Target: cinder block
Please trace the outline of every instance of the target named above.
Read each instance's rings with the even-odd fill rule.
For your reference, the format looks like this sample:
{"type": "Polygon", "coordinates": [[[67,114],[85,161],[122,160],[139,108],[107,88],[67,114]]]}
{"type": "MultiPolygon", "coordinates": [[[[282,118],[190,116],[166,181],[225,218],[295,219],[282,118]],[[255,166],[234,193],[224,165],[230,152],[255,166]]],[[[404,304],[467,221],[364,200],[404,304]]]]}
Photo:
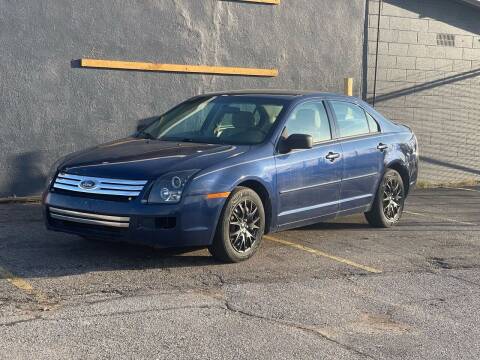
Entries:
{"type": "MultiPolygon", "coordinates": [[[[388,55],[389,52],[388,43],[384,42],[379,42],[378,45],[378,53],[384,55],[388,55]]],[[[372,55],[376,54],[377,48],[377,42],[375,41],[369,41],[368,44],[368,48],[369,54],[373,54],[372,55]]]]}
{"type": "Polygon", "coordinates": [[[395,68],[396,66],[397,59],[396,56],[386,55],[379,55],[378,57],[378,61],[379,67],[386,68],[395,68]]]}
{"type": "Polygon", "coordinates": [[[453,60],[449,59],[435,59],[435,70],[448,71],[452,71],[453,69],[453,60]]]}
{"type": "Polygon", "coordinates": [[[446,57],[446,52],[445,47],[441,46],[435,46],[427,46],[427,57],[438,59],[442,59],[446,57]]]}
{"type": "Polygon", "coordinates": [[[433,59],[429,58],[417,58],[416,61],[416,69],[419,70],[435,70],[435,63],[433,59]]]}
{"type": "MultiPolygon", "coordinates": [[[[409,56],[422,57],[426,57],[427,50],[426,45],[416,44],[410,44],[408,48],[407,55],[409,56]]],[[[462,50],[461,55],[463,58],[463,52],[462,50]]]]}
{"type": "Polygon", "coordinates": [[[396,67],[399,69],[416,69],[416,57],[398,56],[397,59],[397,63],[396,67]]]}
{"type": "Polygon", "coordinates": [[[406,81],[406,70],[402,69],[387,69],[387,80],[394,81],[406,81]]]}
{"type": "Polygon", "coordinates": [[[478,107],[478,99],[473,99],[466,97],[464,93],[462,96],[453,96],[448,99],[448,101],[452,108],[466,110],[473,109],[478,107]]]}
{"type": "Polygon", "coordinates": [[[413,124],[415,123],[414,116],[414,108],[403,107],[405,108],[395,109],[395,113],[394,115],[395,119],[404,122],[410,122],[408,123],[413,124]]]}
{"type": "Polygon", "coordinates": [[[405,105],[409,107],[417,108],[419,107],[423,107],[423,100],[424,96],[421,96],[413,94],[411,95],[407,95],[405,98],[405,105]]]}
{"type": "Polygon", "coordinates": [[[431,82],[443,80],[445,77],[445,72],[443,71],[433,70],[435,71],[426,71],[425,73],[427,82],[431,82]]]}
{"type": "MultiPolygon", "coordinates": [[[[377,68],[377,72],[376,77],[377,75],[377,81],[383,81],[387,80],[387,69],[383,68],[379,68],[378,70],[377,68]]],[[[369,68],[367,73],[368,85],[374,81],[375,77],[375,69],[373,68],[369,68]]]]}
{"type": "Polygon", "coordinates": [[[461,48],[445,47],[445,58],[450,59],[463,59],[463,49],[461,48]]]}
{"type": "Polygon", "coordinates": [[[434,33],[429,33],[419,32],[418,35],[418,42],[419,44],[430,45],[437,45],[437,41],[436,34],[434,33]]]}
{"type": "Polygon", "coordinates": [[[454,60],[452,71],[454,71],[463,72],[472,70],[472,61],[468,60],[454,60]]]}
{"type": "Polygon", "coordinates": [[[413,31],[399,31],[399,35],[398,40],[399,43],[416,44],[417,44],[418,40],[418,33],[413,31]]]}
{"type": "MultiPolygon", "coordinates": [[[[397,89],[396,83],[391,81],[379,80],[377,78],[376,91],[377,95],[383,95],[391,93],[392,91],[396,91],[397,89]]],[[[373,93],[374,88],[374,84],[372,83],[368,90],[373,93]]]]}
{"type": "MultiPolygon", "coordinates": [[[[480,144],[480,133],[470,133],[468,134],[467,135],[466,144],[469,145],[476,145],[480,144]]],[[[477,160],[477,167],[480,167],[480,166],[478,163],[480,161],[478,158],[477,160]]],[[[477,120],[480,121],[480,118],[477,120]]]]}
{"type": "Polygon", "coordinates": [[[444,33],[448,34],[465,35],[471,35],[469,32],[459,27],[433,19],[429,19],[429,26],[428,31],[431,33],[444,33]]]}
{"type": "Polygon", "coordinates": [[[472,48],[473,46],[473,36],[460,35],[456,35],[455,38],[455,46],[461,48],[472,48]]]}
{"type": "MultiPolygon", "coordinates": [[[[480,109],[478,108],[476,109],[475,109],[468,111],[468,118],[471,123],[476,123],[477,125],[480,121],[480,109]]],[[[480,136],[480,129],[476,128],[478,129],[476,130],[480,136]]]]}
{"type": "Polygon", "coordinates": [[[466,95],[464,94],[468,94],[470,89],[469,88],[468,86],[453,84],[452,83],[449,87],[451,91],[451,97],[461,97],[466,95]]]}
{"type": "Polygon", "coordinates": [[[397,30],[393,30],[381,29],[380,32],[380,41],[385,42],[393,43],[397,43],[398,41],[399,31],[397,30]]]}
{"type": "Polygon", "coordinates": [[[415,83],[421,82],[425,82],[426,80],[426,75],[425,71],[421,70],[407,70],[407,81],[415,83]]]}
{"type": "Polygon", "coordinates": [[[442,109],[449,108],[451,107],[447,105],[445,101],[446,98],[442,96],[437,96],[433,95],[435,96],[420,96],[412,97],[411,102],[417,106],[415,107],[421,107],[433,109],[442,109]]]}
{"type": "Polygon", "coordinates": [[[428,109],[431,113],[432,117],[432,121],[438,124],[440,124],[444,122],[445,121],[451,121],[451,117],[452,111],[448,108],[444,109],[440,108],[439,108],[428,109]]]}
{"type": "Polygon", "coordinates": [[[391,17],[390,20],[390,29],[395,30],[402,30],[406,31],[411,29],[411,19],[402,17],[391,17]]]}
{"type": "Polygon", "coordinates": [[[473,48],[480,49],[480,36],[475,36],[473,39],[473,48]]]}
{"type": "Polygon", "coordinates": [[[390,43],[389,44],[389,55],[406,55],[408,51],[408,44],[390,43]]]}
{"type": "Polygon", "coordinates": [[[470,49],[466,48],[464,49],[463,50],[463,59],[468,60],[479,60],[480,62],[480,48],[478,49],[470,49]]]}
{"type": "Polygon", "coordinates": [[[451,97],[452,95],[452,88],[449,86],[445,84],[439,83],[433,83],[428,85],[430,86],[432,90],[432,95],[448,97],[451,97]]]}
{"type": "MultiPolygon", "coordinates": [[[[390,17],[386,16],[382,16],[380,20],[380,29],[390,29],[390,17]]],[[[378,15],[369,15],[368,19],[368,23],[369,27],[378,28],[378,15]]]]}
{"type": "Polygon", "coordinates": [[[389,16],[405,18],[420,18],[419,14],[414,11],[411,10],[407,7],[401,7],[387,2],[383,2],[383,5],[382,14],[389,16]]]}
{"type": "Polygon", "coordinates": [[[380,97],[379,103],[386,107],[394,107],[392,108],[404,107],[405,105],[405,96],[396,96],[392,98],[388,98],[388,100],[384,100],[381,98],[380,97]]]}
{"type": "Polygon", "coordinates": [[[423,32],[427,32],[429,24],[428,25],[428,20],[420,19],[410,19],[410,30],[412,31],[423,32]]]}
{"type": "Polygon", "coordinates": [[[369,3],[369,14],[373,15],[378,14],[379,5],[379,1],[370,0],[369,3]]]}

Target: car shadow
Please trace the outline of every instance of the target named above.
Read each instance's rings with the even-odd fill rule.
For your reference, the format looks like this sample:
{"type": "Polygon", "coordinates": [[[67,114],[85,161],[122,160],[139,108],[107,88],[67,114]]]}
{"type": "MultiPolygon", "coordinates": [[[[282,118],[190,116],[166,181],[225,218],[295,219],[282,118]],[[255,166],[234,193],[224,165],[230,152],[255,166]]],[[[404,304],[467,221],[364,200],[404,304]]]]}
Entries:
{"type": "Polygon", "coordinates": [[[0,204],[0,267],[4,267],[16,275],[24,277],[59,277],[101,271],[140,270],[182,268],[223,265],[210,256],[206,249],[188,248],[163,249],[125,243],[87,240],[77,236],[56,232],[46,231],[41,214],[41,204],[0,204]]]}
{"type": "Polygon", "coordinates": [[[83,274],[93,272],[105,272],[129,270],[137,270],[186,268],[223,265],[208,254],[206,249],[161,249],[118,242],[106,242],[86,240],[76,236],[57,233],[49,233],[45,230],[37,233],[33,240],[35,244],[30,241],[31,237],[16,237],[17,243],[14,247],[11,243],[0,249],[0,266],[4,266],[17,275],[28,278],[49,277],[59,277],[83,274]]]}
{"type": "Polygon", "coordinates": [[[326,222],[324,223],[318,223],[311,225],[295,229],[297,231],[301,231],[324,230],[354,230],[359,229],[363,230],[368,229],[373,229],[369,224],[356,223],[352,222],[326,222]]]}

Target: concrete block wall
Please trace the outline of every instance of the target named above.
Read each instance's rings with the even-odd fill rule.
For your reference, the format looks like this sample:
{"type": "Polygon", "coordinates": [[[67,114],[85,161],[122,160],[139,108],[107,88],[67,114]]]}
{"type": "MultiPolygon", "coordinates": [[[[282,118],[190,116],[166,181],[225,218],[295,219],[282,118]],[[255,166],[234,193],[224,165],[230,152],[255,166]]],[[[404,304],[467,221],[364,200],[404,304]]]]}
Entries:
{"type": "MultiPolygon", "coordinates": [[[[381,9],[376,96],[376,108],[389,117],[412,127],[420,140],[421,160],[420,180],[432,183],[443,183],[480,180],[480,9],[451,0],[385,0],[381,9]]],[[[368,21],[368,51],[367,98],[371,103],[373,99],[379,5],[377,0],[369,0],[368,21]]]]}
{"type": "Polygon", "coordinates": [[[42,192],[46,172],[55,159],[68,153],[121,137],[133,132],[139,120],[157,116],[184,99],[203,92],[239,89],[266,88],[285,88],[343,92],[343,77],[355,78],[355,94],[359,95],[362,89],[366,0],[287,0],[276,6],[222,0],[92,0],[76,1],[54,0],[0,0],[0,197],[34,195],[42,192]],[[276,78],[261,78],[85,69],[75,66],[75,60],[83,57],[131,61],[267,68],[278,68],[281,74],[276,78]]]}

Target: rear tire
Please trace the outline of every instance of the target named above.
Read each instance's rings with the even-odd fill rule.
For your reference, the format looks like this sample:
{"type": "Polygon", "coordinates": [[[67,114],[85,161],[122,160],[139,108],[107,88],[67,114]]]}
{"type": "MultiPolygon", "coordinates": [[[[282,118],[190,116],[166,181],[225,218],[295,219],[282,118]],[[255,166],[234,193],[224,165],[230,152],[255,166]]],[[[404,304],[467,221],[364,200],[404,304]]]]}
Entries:
{"type": "Polygon", "coordinates": [[[261,243],[265,228],[265,214],[263,205],[261,200],[257,193],[248,188],[242,187],[238,187],[232,192],[225,205],[220,216],[213,243],[209,248],[210,253],[217,259],[223,262],[238,262],[246,260],[253,256],[258,249],[261,243]]]}
{"type": "Polygon", "coordinates": [[[387,169],[379,186],[370,211],[365,213],[365,217],[371,226],[381,228],[387,228],[396,225],[399,221],[403,213],[405,198],[405,190],[402,178],[396,170],[391,169],[387,169]]]}

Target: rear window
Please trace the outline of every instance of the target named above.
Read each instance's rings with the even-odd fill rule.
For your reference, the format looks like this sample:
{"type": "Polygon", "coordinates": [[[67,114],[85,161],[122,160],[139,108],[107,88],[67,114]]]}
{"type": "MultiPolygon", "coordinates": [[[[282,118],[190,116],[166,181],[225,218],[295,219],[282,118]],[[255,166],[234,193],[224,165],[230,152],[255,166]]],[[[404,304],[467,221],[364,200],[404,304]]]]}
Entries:
{"type": "Polygon", "coordinates": [[[363,109],[356,105],[351,103],[339,101],[331,101],[331,104],[336,117],[339,130],[340,137],[348,137],[361,135],[370,133],[370,129],[366,115],[363,109]]]}

